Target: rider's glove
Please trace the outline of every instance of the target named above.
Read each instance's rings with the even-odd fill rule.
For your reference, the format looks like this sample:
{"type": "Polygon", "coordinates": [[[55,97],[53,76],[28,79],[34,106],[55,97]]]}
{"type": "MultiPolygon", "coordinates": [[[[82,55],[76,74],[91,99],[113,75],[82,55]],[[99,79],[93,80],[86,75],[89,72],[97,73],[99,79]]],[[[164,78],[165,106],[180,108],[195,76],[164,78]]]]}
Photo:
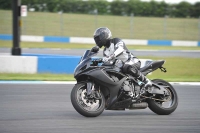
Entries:
{"type": "Polygon", "coordinates": [[[99,48],[100,47],[96,46],[92,48],[91,51],[96,53],[97,52],[99,51],[99,48]]]}

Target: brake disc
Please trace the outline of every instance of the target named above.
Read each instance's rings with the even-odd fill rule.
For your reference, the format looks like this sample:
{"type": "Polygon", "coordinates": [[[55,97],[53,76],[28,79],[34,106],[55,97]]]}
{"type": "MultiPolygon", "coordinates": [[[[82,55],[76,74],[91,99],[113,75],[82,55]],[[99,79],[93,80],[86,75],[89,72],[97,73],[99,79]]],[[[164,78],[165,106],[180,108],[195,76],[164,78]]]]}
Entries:
{"type": "Polygon", "coordinates": [[[89,109],[92,109],[98,105],[99,104],[99,100],[94,100],[97,102],[95,102],[92,100],[88,99],[86,95],[87,95],[86,89],[82,91],[81,95],[81,99],[86,106],[89,107],[91,108],[89,109]]]}

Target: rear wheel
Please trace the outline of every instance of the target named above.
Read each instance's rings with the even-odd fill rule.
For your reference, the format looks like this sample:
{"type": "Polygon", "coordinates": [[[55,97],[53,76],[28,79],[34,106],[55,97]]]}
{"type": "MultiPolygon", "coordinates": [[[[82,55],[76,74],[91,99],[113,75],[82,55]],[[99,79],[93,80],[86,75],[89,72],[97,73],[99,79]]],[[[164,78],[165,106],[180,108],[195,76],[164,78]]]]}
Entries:
{"type": "Polygon", "coordinates": [[[92,97],[93,98],[87,96],[87,87],[85,83],[80,83],[82,84],[76,84],[72,90],[71,93],[71,101],[73,106],[76,110],[79,113],[84,116],[89,117],[95,117],[99,115],[104,111],[105,105],[105,99],[102,92],[96,91],[94,87],[94,90],[93,90],[98,97],[98,99],[96,96],[92,97]]]}
{"type": "Polygon", "coordinates": [[[159,79],[156,79],[151,81],[159,85],[169,86],[165,88],[168,92],[166,93],[170,94],[168,96],[160,95],[157,94],[154,98],[155,99],[148,99],[147,101],[149,105],[149,108],[155,113],[161,115],[168,115],[175,111],[176,107],[177,109],[178,103],[178,98],[177,94],[175,90],[171,84],[163,80],[159,79]]]}

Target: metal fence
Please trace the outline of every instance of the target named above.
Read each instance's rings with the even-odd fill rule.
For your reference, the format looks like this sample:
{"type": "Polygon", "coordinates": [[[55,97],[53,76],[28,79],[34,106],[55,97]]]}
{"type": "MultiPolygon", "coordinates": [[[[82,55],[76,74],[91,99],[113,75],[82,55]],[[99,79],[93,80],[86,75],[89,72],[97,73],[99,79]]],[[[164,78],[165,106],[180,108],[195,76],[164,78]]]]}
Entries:
{"type": "MultiPolygon", "coordinates": [[[[28,12],[28,17],[21,17],[21,34],[24,35],[54,36],[82,37],[92,37],[95,29],[99,27],[108,27],[112,31],[113,37],[116,37],[130,39],[140,39],[163,40],[193,40],[195,41],[200,40],[200,19],[190,18],[170,18],[167,16],[162,17],[164,18],[142,17],[134,16],[134,12],[131,16],[110,16],[98,15],[97,12],[93,14],[70,14],[59,12],[60,13],[37,12],[28,12]]],[[[12,34],[12,12],[10,11],[0,10],[0,34],[12,34]]]]}

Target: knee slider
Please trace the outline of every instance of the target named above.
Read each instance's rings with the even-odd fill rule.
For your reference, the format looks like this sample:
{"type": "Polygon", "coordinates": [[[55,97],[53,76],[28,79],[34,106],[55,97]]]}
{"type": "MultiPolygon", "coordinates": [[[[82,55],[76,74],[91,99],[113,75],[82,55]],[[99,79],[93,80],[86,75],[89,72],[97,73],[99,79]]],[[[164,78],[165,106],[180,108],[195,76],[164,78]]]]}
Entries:
{"type": "Polygon", "coordinates": [[[123,73],[129,73],[129,70],[128,69],[132,66],[128,64],[124,64],[124,66],[122,68],[123,73]]]}
{"type": "Polygon", "coordinates": [[[136,77],[140,76],[140,74],[139,70],[135,67],[131,65],[125,64],[123,68],[123,72],[129,74],[130,74],[135,77],[136,77]]]}
{"type": "Polygon", "coordinates": [[[137,68],[133,67],[130,67],[128,70],[131,75],[135,77],[138,77],[139,75],[137,68]]]}

